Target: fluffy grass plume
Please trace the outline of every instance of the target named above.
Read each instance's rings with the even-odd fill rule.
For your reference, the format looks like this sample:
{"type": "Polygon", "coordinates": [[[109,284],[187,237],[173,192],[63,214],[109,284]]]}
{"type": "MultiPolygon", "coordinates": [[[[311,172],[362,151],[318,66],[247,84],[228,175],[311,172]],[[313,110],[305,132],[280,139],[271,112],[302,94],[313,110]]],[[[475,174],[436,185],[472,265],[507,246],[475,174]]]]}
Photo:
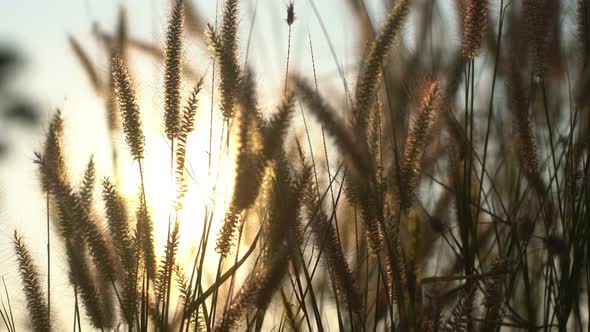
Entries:
{"type": "Polygon", "coordinates": [[[112,277],[114,273],[110,249],[99,226],[92,215],[90,207],[86,206],[89,202],[85,202],[82,198],[71,186],[69,177],[65,169],[61,140],[63,127],[61,116],[58,111],[50,125],[46,139],[44,155],[38,154],[36,161],[39,165],[42,176],[42,185],[47,188],[57,206],[60,217],[59,227],[62,235],[67,239],[73,238],[76,234],[80,234],[89,248],[91,255],[100,271],[107,277],[112,277]]]}
{"type": "Polygon", "coordinates": [[[167,137],[171,140],[179,136],[181,129],[182,116],[181,105],[182,62],[183,47],[182,46],[184,14],[184,0],[176,0],[169,20],[168,30],[166,35],[165,52],[165,58],[164,62],[165,66],[164,85],[164,114],[165,130],[167,137]]]}
{"type": "Polygon", "coordinates": [[[186,105],[183,109],[179,133],[177,138],[175,154],[176,159],[175,172],[175,176],[177,191],[176,203],[178,208],[182,208],[182,199],[186,193],[185,172],[185,166],[187,143],[189,133],[193,131],[195,127],[195,121],[199,100],[199,94],[202,89],[203,82],[202,78],[194,88],[189,97],[186,105]]]}
{"type": "Polygon", "coordinates": [[[222,319],[214,331],[219,332],[225,332],[236,331],[243,316],[252,308],[264,308],[271,301],[271,296],[284,276],[287,269],[286,259],[288,257],[286,248],[282,248],[280,252],[275,252],[272,256],[271,260],[262,266],[258,266],[255,271],[240,289],[228,309],[224,311],[222,319]]]}
{"type": "Polygon", "coordinates": [[[277,111],[266,125],[264,124],[257,106],[257,98],[254,89],[254,84],[251,73],[246,72],[246,76],[241,80],[242,84],[240,101],[239,126],[239,147],[236,165],[236,175],[233,195],[230,207],[226,213],[223,224],[218,237],[216,249],[223,256],[228,255],[235,239],[235,234],[240,221],[242,211],[251,207],[258,196],[262,182],[263,172],[270,162],[276,159],[283,146],[284,140],[294,105],[294,93],[288,93],[284,96],[277,111]]]}
{"type": "Polygon", "coordinates": [[[506,273],[507,262],[503,261],[497,261],[492,267],[490,271],[491,276],[483,281],[484,286],[482,304],[485,309],[485,319],[482,323],[482,327],[481,328],[482,332],[490,332],[495,330],[495,326],[494,322],[501,320],[503,315],[502,309],[504,305],[505,288],[504,285],[506,273]]]}
{"type": "Polygon", "coordinates": [[[38,269],[34,264],[33,259],[28,249],[21,236],[15,230],[13,239],[13,243],[19,267],[20,274],[26,301],[32,329],[37,332],[47,332],[51,330],[50,315],[45,297],[42,290],[38,269]]]}
{"type": "Polygon", "coordinates": [[[163,318],[161,328],[165,330],[168,319],[170,305],[171,287],[173,270],[176,263],[179,241],[179,223],[176,221],[165,246],[165,254],[160,263],[157,274],[155,284],[155,290],[156,304],[160,307],[161,305],[161,317],[163,318]]]}
{"type": "Polygon", "coordinates": [[[389,12],[385,22],[372,44],[358,76],[354,97],[354,119],[358,129],[363,130],[366,126],[368,115],[374,101],[378,86],[381,81],[382,69],[389,51],[393,45],[400,32],[412,2],[411,0],[398,0],[389,12]]]}
{"type": "Polygon", "coordinates": [[[263,135],[263,154],[266,160],[271,160],[276,158],[278,153],[283,146],[287,130],[294,111],[295,97],[295,93],[288,93],[282,98],[281,102],[276,111],[272,116],[268,123],[264,128],[263,135]]]}
{"type": "MultiPolygon", "coordinates": [[[[85,315],[92,326],[99,329],[105,327],[105,317],[103,305],[100,299],[100,294],[85,256],[86,252],[80,246],[74,243],[74,241],[68,240],[65,244],[69,268],[69,279],[74,289],[74,295],[79,296],[85,315]]],[[[79,237],[72,240],[80,241],[79,237]]]]}
{"type": "Polygon", "coordinates": [[[81,202],[86,209],[90,209],[93,202],[93,196],[95,185],[96,175],[96,171],[95,166],[94,157],[91,156],[87,164],[82,183],[78,194],[80,197],[81,202]]]}
{"type": "MultiPolygon", "coordinates": [[[[127,14],[125,8],[120,8],[119,13],[116,31],[116,36],[113,37],[105,41],[104,45],[107,50],[107,53],[112,57],[117,55],[126,62],[127,56],[128,32],[127,14]]],[[[119,112],[117,102],[115,84],[112,74],[113,70],[112,61],[109,65],[108,85],[106,93],[106,107],[107,121],[111,136],[116,131],[120,130],[121,122],[119,118],[119,112]]],[[[114,149],[113,154],[115,160],[117,157],[116,151],[114,149]]],[[[95,31],[96,34],[99,31],[95,31]]]]}
{"type": "MultiPolygon", "coordinates": [[[[79,294],[90,322],[96,327],[104,326],[103,312],[96,288],[86,261],[85,252],[83,245],[84,241],[81,234],[81,230],[76,227],[77,220],[75,211],[85,210],[80,204],[80,200],[69,185],[69,181],[65,165],[65,159],[63,155],[63,120],[58,110],[51,120],[45,141],[43,153],[36,154],[36,162],[40,169],[42,187],[50,194],[51,200],[56,207],[58,230],[65,243],[65,250],[68,263],[69,277],[70,281],[79,294]]],[[[103,265],[107,271],[110,264],[103,265]]]]}
{"type": "MultiPolygon", "coordinates": [[[[516,68],[520,62],[516,59],[512,59],[512,72],[509,77],[508,85],[509,91],[509,104],[511,111],[513,122],[513,145],[515,153],[521,169],[535,192],[541,197],[545,197],[545,185],[540,173],[540,168],[538,159],[536,137],[529,109],[530,108],[529,93],[523,80],[516,68]]],[[[545,206],[550,209],[551,204],[546,202],[545,206]]]]}
{"type": "Polygon", "coordinates": [[[102,183],[102,197],[104,202],[109,231],[122,269],[121,285],[123,285],[120,297],[121,299],[120,305],[123,316],[128,324],[133,324],[133,315],[136,303],[135,275],[136,259],[135,255],[138,244],[134,240],[129,225],[129,218],[125,201],[107,177],[102,183]]]}
{"type": "Polygon", "coordinates": [[[277,158],[274,169],[274,179],[269,199],[269,222],[265,229],[265,234],[267,238],[267,244],[263,249],[257,265],[237,294],[229,307],[224,313],[221,321],[215,331],[234,331],[238,328],[242,317],[252,308],[260,310],[266,310],[270,303],[273,295],[288,271],[288,263],[290,258],[297,255],[299,238],[297,230],[304,189],[310,177],[310,170],[304,171],[302,177],[303,181],[295,182],[283,154],[277,158]]]}
{"type": "Polygon", "coordinates": [[[545,0],[541,1],[531,0],[524,0],[522,3],[522,13],[526,26],[526,30],[524,42],[528,43],[532,64],[534,74],[541,74],[545,71],[549,42],[550,34],[554,32],[548,30],[551,25],[551,16],[555,14],[556,9],[550,7],[551,3],[558,2],[545,0]]]}
{"type": "Polygon", "coordinates": [[[460,5],[462,6],[463,25],[462,52],[464,56],[470,59],[477,57],[481,48],[482,38],[487,28],[488,12],[488,0],[462,0],[460,5]]]}
{"type": "Polygon", "coordinates": [[[429,142],[433,135],[433,130],[435,126],[438,114],[442,109],[440,91],[440,85],[438,81],[427,81],[421,89],[421,94],[418,109],[414,118],[411,122],[404,147],[401,167],[400,184],[400,195],[402,209],[407,210],[411,205],[413,200],[413,196],[422,172],[424,154],[429,142]]]}
{"type": "Polygon", "coordinates": [[[129,218],[125,201],[108,178],[105,178],[102,183],[102,197],[104,202],[106,215],[109,229],[115,248],[125,270],[129,271],[134,265],[134,245],[129,227],[129,218]]]}
{"type": "Polygon", "coordinates": [[[241,81],[239,100],[240,102],[238,142],[239,146],[236,164],[236,172],[234,188],[230,205],[223,222],[222,228],[218,236],[216,247],[217,252],[224,256],[228,255],[235,239],[235,235],[242,211],[251,207],[258,196],[262,182],[265,165],[265,161],[262,154],[262,121],[258,106],[252,72],[247,71],[241,81]]]}
{"type": "Polygon", "coordinates": [[[53,116],[50,122],[49,128],[46,135],[42,153],[36,153],[36,161],[39,167],[39,172],[43,192],[50,192],[54,186],[54,179],[65,176],[65,160],[62,152],[63,120],[59,109],[53,116]]]}
{"type": "Polygon", "coordinates": [[[221,32],[217,33],[212,25],[208,24],[206,34],[209,45],[219,66],[219,87],[221,102],[221,110],[225,119],[232,118],[234,114],[237,95],[237,90],[240,85],[240,69],[238,59],[238,0],[229,0],[224,2],[223,16],[221,32]]]}
{"type": "MultiPolygon", "coordinates": [[[[136,216],[137,223],[135,231],[135,238],[139,243],[140,250],[142,254],[142,259],[147,271],[147,278],[151,280],[155,279],[157,270],[156,253],[154,246],[154,224],[150,213],[147,206],[144,204],[141,204],[137,207],[136,216]]],[[[145,197],[141,191],[138,196],[139,202],[145,201],[145,197]]]]}
{"type": "Polygon", "coordinates": [[[79,232],[88,248],[91,256],[96,266],[105,278],[110,279],[115,278],[115,268],[113,254],[104,233],[90,209],[85,208],[83,203],[78,196],[74,193],[67,183],[60,185],[54,193],[58,205],[62,210],[64,218],[63,220],[70,232],[79,232]]]}
{"type": "Polygon", "coordinates": [[[131,77],[125,64],[119,56],[114,56],[112,62],[112,72],[115,89],[123,122],[123,128],[126,136],[126,140],[132,155],[135,160],[139,160],[143,159],[145,139],[143,132],[139,108],[136,97],[135,90],[131,77]]]}

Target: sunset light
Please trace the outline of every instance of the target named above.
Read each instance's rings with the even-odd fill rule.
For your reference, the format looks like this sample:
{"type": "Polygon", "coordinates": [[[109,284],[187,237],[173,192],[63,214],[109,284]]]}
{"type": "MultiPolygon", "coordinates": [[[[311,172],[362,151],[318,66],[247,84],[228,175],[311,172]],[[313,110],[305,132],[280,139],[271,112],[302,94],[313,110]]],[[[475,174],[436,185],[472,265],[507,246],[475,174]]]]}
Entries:
{"type": "Polygon", "coordinates": [[[589,331],[590,315],[590,0],[173,0],[4,1],[0,15],[0,332],[98,331],[103,332],[296,332],[361,331],[422,332],[589,331]]]}

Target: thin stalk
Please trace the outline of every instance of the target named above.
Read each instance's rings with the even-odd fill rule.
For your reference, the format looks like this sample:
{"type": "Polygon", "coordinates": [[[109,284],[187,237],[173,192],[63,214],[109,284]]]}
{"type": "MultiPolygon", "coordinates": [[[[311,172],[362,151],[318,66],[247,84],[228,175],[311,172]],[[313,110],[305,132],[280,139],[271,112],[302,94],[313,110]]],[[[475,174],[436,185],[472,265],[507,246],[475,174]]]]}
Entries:
{"type": "Polygon", "coordinates": [[[77,288],[78,287],[74,286],[75,305],[74,325],[75,324],[77,323],[78,331],[82,331],[81,327],[81,323],[79,305],[77,292],[77,288]]]}
{"type": "Polygon", "coordinates": [[[286,64],[286,68],[284,84],[284,95],[288,94],[287,93],[288,82],[289,68],[290,55],[291,45],[291,35],[292,29],[290,23],[288,26],[288,41],[287,45],[288,45],[287,55],[286,64]]]}
{"type": "MultiPolygon", "coordinates": [[[[164,330],[167,326],[169,311],[169,306],[171,287],[171,283],[172,267],[166,266],[164,273],[165,273],[164,298],[166,299],[162,305],[162,318],[161,329],[164,330]]],[[[175,141],[174,137],[171,138],[170,161],[170,179],[171,183],[174,183],[174,161],[175,141]]],[[[171,233],[172,215],[172,205],[169,208],[169,218],[168,222],[167,235],[166,239],[169,241],[171,233]]]]}
{"type": "MultiPolygon", "coordinates": [[[[219,287],[214,290],[213,295],[211,307],[211,321],[210,325],[212,330],[215,327],[215,323],[217,304],[219,292],[219,287]]],[[[224,257],[220,256],[218,263],[216,277],[215,282],[216,284],[220,282],[221,278],[221,272],[223,268],[223,263],[224,257]]]]}
{"type": "MultiPolygon", "coordinates": [[[[556,174],[558,171],[557,164],[555,154],[555,150],[553,144],[554,141],[553,136],[553,132],[551,122],[549,115],[547,95],[543,76],[542,74],[539,76],[542,93],[543,101],[543,106],[546,120],[547,124],[547,129],[549,136],[549,142],[554,171],[556,174]]],[[[561,219],[565,220],[561,197],[560,186],[558,177],[556,177],[556,194],[557,194],[559,210],[561,219]]]]}
{"type": "MultiPolygon", "coordinates": [[[[12,327],[13,327],[13,330],[16,330],[15,325],[16,327],[14,320],[10,298],[8,294],[8,292],[5,281],[4,276],[2,276],[2,281],[3,285],[6,295],[7,302],[8,306],[8,314],[10,318],[10,322],[12,327]]],[[[2,305],[4,306],[3,302],[2,305]]]]}
{"type": "MultiPolygon", "coordinates": [[[[144,278],[147,274],[147,280],[145,288],[145,299],[143,293],[144,283],[142,279],[141,317],[142,319],[141,324],[138,324],[138,329],[147,330],[149,322],[148,318],[149,298],[149,270],[147,264],[145,264],[145,273],[144,278]]],[[[136,267],[134,285],[133,289],[137,289],[137,285],[139,270],[140,250],[142,241],[143,228],[142,230],[143,224],[138,222],[138,227],[140,227],[138,230],[138,246],[136,256],[136,267]]],[[[138,162],[138,167],[140,175],[140,180],[142,193],[141,197],[142,197],[140,204],[142,204],[144,209],[147,211],[147,199],[145,190],[145,186],[143,164],[141,158],[138,162]]],[[[136,317],[139,318],[139,317],[136,312],[136,317]]]]}
{"type": "Polygon", "coordinates": [[[49,324],[51,327],[51,261],[50,256],[51,258],[50,251],[50,224],[49,207],[50,203],[49,192],[46,192],[46,214],[47,220],[46,218],[47,246],[47,286],[47,305],[49,324]]]}
{"type": "MultiPolygon", "coordinates": [[[[479,207],[481,196],[483,190],[484,174],[486,167],[489,140],[491,125],[493,114],[494,97],[496,81],[499,63],[500,58],[499,58],[501,47],[501,41],[504,16],[504,0],[500,0],[500,14],[498,30],[498,35],[496,44],[497,46],[495,54],[494,67],[492,81],[491,92],[488,113],[486,132],[484,144],[484,148],[482,160],[482,167],[480,175],[480,183],[477,201],[478,204],[475,217],[476,223],[479,219],[480,208],[479,207]]],[[[500,253],[502,249],[499,247],[500,253]]]]}
{"type": "MultiPolygon", "coordinates": [[[[212,84],[211,97],[210,115],[209,136],[209,147],[208,152],[209,150],[208,159],[208,175],[210,176],[211,172],[212,150],[213,126],[214,110],[215,81],[216,63],[216,56],[212,55],[213,66],[212,75],[212,79],[211,86],[212,84]]],[[[215,9],[215,22],[214,24],[215,30],[217,33],[218,20],[219,0],[216,0],[215,9]]]]}

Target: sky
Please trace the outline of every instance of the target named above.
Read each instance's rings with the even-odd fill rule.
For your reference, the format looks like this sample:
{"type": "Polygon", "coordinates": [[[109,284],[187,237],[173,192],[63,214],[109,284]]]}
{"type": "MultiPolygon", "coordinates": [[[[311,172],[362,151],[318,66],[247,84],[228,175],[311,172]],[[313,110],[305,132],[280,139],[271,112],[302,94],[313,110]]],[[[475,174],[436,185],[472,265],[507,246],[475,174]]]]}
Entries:
{"type": "MultiPolygon", "coordinates": [[[[62,109],[66,123],[66,150],[71,157],[69,164],[71,173],[75,176],[81,175],[89,156],[93,154],[98,165],[100,176],[108,175],[108,153],[105,149],[106,126],[102,99],[93,91],[68,43],[68,36],[74,36],[89,54],[103,75],[107,75],[108,59],[92,34],[93,24],[108,32],[113,32],[120,7],[127,9],[130,37],[162,45],[170,3],[168,0],[134,0],[124,1],[82,0],[78,1],[64,0],[45,1],[37,0],[0,0],[0,44],[15,47],[24,55],[27,64],[11,84],[13,89],[29,97],[43,112],[42,126],[32,130],[0,123],[0,135],[12,144],[9,158],[0,162],[0,276],[5,278],[16,313],[24,311],[24,304],[16,271],[16,262],[11,243],[13,229],[21,232],[37,260],[42,276],[45,276],[45,215],[44,202],[33,161],[33,152],[40,148],[48,119],[57,108],[62,109]]],[[[309,0],[296,0],[295,7],[297,19],[293,27],[290,70],[312,78],[312,67],[309,43],[313,43],[316,68],[320,82],[334,82],[329,87],[329,94],[342,94],[342,84],[338,82],[338,65],[348,72],[354,69],[358,43],[350,10],[343,0],[313,0],[325,25],[326,35],[322,30],[309,0]],[[333,59],[326,34],[339,58],[333,59]]],[[[260,90],[262,111],[270,112],[276,104],[283,84],[287,49],[286,0],[245,0],[240,2],[240,54],[243,61],[248,53],[248,63],[255,71],[260,90]],[[250,48],[245,47],[252,27],[250,48]]],[[[158,158],[157,151],[166,151],[158,137],[162,111],[161,79],[163,65],[134,52],[132,56],[132,69],[139,91],[144,120],[156,138],[149,153],[158,158]]],[[[184,58],[199,73],[209,73],[211,64],[208,51],[204,45],[194,41],[185,48],[184,58]]],[[[193,1],[203,21],[214,23],[216,0],[193,1]]],[[[55,244],[52,267],[56,275],[63,274],[67,269],[65,262],[59,255],[59,244],[55,244]]],[[[375,20],[382,20],[382,0],[366,1],[375,20]]],[[[52,293],[57,294],[71,291],[63,278],[57,278],[52,285],[52,293]]],[[[70,311],[58,310],[58,320],[62,323],[71,321],[70,311]]],[[[71,307],[67,300],[56,300],[53,305],[71,307]]],[[[206,158],[202,149],[195,152],[198,158],[206,158]]],[[[128,159],[122,162],[132,164],[128,159]]]]}

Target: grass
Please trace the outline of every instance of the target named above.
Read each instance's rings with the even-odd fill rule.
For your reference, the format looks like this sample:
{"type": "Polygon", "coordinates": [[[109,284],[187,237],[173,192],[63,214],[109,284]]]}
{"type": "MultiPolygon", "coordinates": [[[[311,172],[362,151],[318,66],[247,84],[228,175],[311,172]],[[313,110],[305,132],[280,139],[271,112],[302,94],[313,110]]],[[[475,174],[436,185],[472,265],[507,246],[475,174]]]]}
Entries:
{"type": "MultiPolygon", "coordinates": [[[[299,2],[285,4],[287,46],[284,88],[271,115],[261,112],[256,73],[239,58],[241,1],[224,0],[221,22],[203,25],[190,2],[175,0],[172,6],[163,50],[129,37],[123,14],[114,35],[96,32],[112,57],[110,77],[102,78],[91,58],[73,36],[69,41],[94,89],[105,97],[113,166],[112,179],[102,179],[102,204],[93,196],[97,173],[91,158],[79,188],[69,172],[64,147],[64,119],[59,111],[53,116],[41,151],[36,154],[41,189],[47,194],[47,228],[56,227],[57,239],[47,239],[47,262],[51,268],[50,240],[64,246],[68,280],[74,295],[73,330],[81,330],[83,322],[98,330],[159,331],[307,331],[462,331],[537,330],[578,331],[590,329],[590,189],[588,75],[590,5],[584,0],[563,4],[550,1],[462,1],[452,4],[459,27],[455,36],[440,35],[452,14],[437,2],[396,0],[379,25],[374,25],[363,0],[348,0],[363,42],[356,72],[350,77],[340,69],[345,95],[329,97],[318,78],[310,34],[309,45],[314,72],[300,72],[291,62],[291,36],[299,2]],[[213,199],[206,204],[196,246],[189,259],[180,259],[182,210],[195,203],[186,196],[194,181],[186,161],[190,154],[191,132],[208,124],[195,123],[208,77],[197,75],[183,56],[184,41],[194,39],[206,41],[212,56],[211,92],[219,98],[219,105],[212,103],[209,128],[209,169],[215,145],[235,168],[233,188],[225,203],[213,199]],[[174,183],[175,197],[169,208],[163,255],[157,256],[152,207],[161,196],[144,181],[146,140],[128,50],[137,50],[162,61],[164,106],[162,126],[170,153],[170,171],[160,175],[174,183]],[[123,133],[141,181],[136,204],[119,190],[121,164],[116,136],[123,133]],[[290,132],[296,117],[304,120],[305,136],[290,132]],[[222,137],[213,137],[213,118],[222,120],[222,137]],[[461,44],[435,42],[436,38],[461,40],[461,44]],[[411,28],[416,34],[411,42],[402,35],[411,28]],[[321,136],[322,147],[311,143],[321,136]],[[217,217],[217,205],[226,211],[217,217]],[[193,86],[187,95],[182,87],[193,86]]],[[[14,245],[32,330],[63,330],[53,318],[59,295],[47,293],[54,277],[48,270],[47,288],[23,237],[15,232],[14,245]]],[[[0,308],[3,323],[10,332],[16,330],[9,297],[0,308]]]]}

